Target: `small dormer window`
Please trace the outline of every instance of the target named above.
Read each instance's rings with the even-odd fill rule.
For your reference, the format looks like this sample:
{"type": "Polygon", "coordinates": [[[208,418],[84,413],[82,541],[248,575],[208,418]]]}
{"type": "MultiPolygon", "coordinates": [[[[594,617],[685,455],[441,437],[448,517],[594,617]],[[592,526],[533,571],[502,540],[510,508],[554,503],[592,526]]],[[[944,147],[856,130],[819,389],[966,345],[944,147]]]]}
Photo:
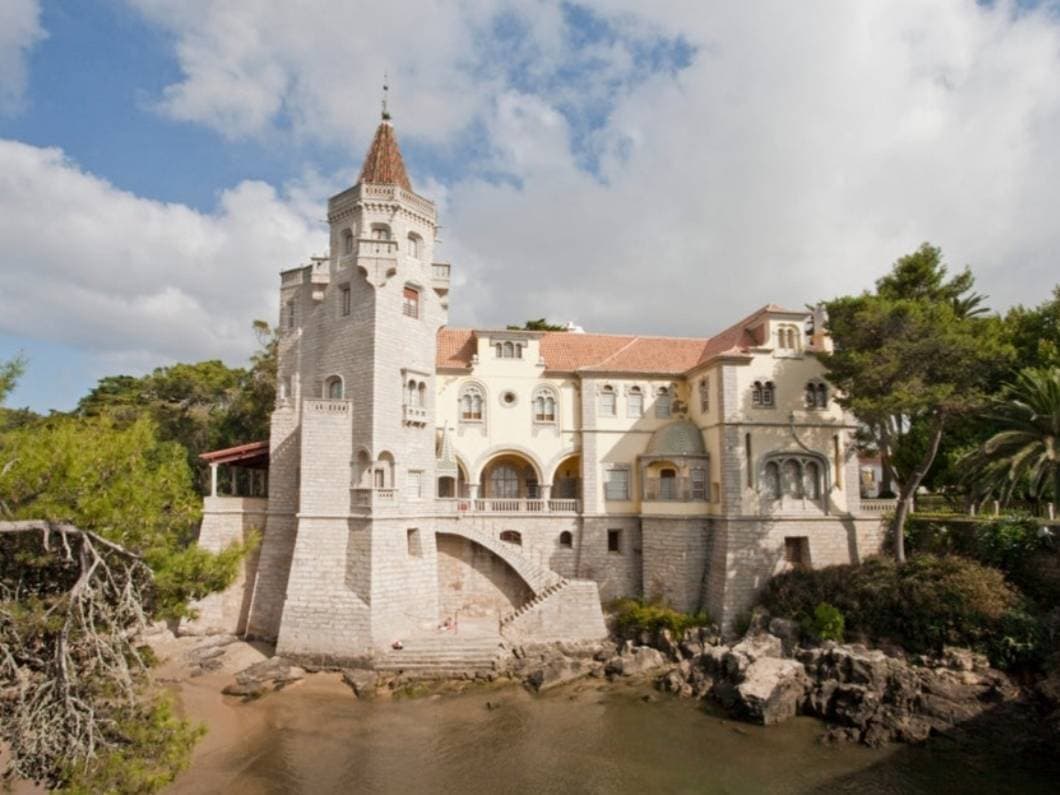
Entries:
{"type": "Polygon", "coordinates": [[[521,343],[517,343],[510,341],[496,342],[494,346],[496,358],[510,359],[517,358],[522,358],[524,345],[521,343]]]}

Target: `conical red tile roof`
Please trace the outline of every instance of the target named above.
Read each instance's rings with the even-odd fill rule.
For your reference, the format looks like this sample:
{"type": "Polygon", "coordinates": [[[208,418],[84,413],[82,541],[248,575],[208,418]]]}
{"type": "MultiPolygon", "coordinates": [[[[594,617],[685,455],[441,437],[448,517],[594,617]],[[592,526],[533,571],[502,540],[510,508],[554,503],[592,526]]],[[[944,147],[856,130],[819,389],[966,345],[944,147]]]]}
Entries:
{"type": "Polygon", "coordinates": [[[411,192],[412,188],[405,167],[393,126],[389,121],[384,120],[379,125],[363,164],[359,182],[367,183],[397,185],[411,192]]]}

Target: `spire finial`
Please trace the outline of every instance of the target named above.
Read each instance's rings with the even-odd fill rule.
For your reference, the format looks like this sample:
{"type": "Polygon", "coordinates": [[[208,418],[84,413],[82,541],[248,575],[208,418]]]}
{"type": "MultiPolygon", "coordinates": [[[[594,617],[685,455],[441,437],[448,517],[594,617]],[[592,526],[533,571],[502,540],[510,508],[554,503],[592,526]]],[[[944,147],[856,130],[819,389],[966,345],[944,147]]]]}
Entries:
{"type": "Polygon", "coordinates": [[[391,117],[388,108],[388,91],[389,89],[387,72],[384,72],[383,90],[382,97],[382,120],[389,121],[391,117]]]}

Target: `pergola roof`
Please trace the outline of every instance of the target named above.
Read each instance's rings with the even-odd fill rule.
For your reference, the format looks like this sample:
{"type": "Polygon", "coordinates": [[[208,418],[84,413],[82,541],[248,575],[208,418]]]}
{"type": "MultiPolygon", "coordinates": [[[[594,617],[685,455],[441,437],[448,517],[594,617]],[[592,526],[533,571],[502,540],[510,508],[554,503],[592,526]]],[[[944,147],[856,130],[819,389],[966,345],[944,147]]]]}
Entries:
{"type": "Polygon", "coordinates": [[[219,450],[204,452],[198,458],[212,465],[221,464],[237,464],[242,467],[253,468],[267,468],[269,461],[269,441],[258,441],[219,450]]]}

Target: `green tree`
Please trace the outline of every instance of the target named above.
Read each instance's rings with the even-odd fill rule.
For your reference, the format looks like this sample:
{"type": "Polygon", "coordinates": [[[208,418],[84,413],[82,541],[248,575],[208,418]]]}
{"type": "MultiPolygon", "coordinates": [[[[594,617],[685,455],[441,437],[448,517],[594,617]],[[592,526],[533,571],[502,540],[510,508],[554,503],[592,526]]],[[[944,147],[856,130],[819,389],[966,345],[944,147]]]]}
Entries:
{"type": "Polygon", "coordinates": [[[1000,318],[983,316],[980,297],[971,291],[974,281],[969,269],[949,278],[939,248],[924,244],[915,252],[897,260],[890,273],[877,281],[875,292],[839,298],[826,304],[835,352],[821,357],[830,381],[839,389],[838,402],[853,412],[865,426],[900,492],[892,527],[897,560],[905,561],[904,528],[914,495],[935,461],[947,424],[979,407],[1011,358],[1011,347],[1005,342],[1000,318]]]}
{"type": "Polygon", "coordinates": [[[1020,306],[1012,308],[1005,316],[1006,330],[1010,337],[1016,352],[1016,357],[1013,363],[1013,376],[1026,369],[1060,367],[1060,284],[1054,287],[1052,297],[1035,308],[1030,309],[1020,306]]]}
{"type": "Polygon", "coordinates": [[[566,331],[566,326],[549,323],[545,317],[534,320],[528,320],[523,326],[513,325],[508,325],[506,329],[513,330],[548,331],[554,331],[559,332],[566,331]]]}
{"type": "Polygon", "coordinates": [[[26,362],[23,356],[18,356],[6,362],[0,362],[0,405],[4,402],[25,370],[26,362]]]}
{"type": "Polygon", "coordinates": [[[1060,367],[1024,370],[1008,388],[1002,397],[994,399],[982,415],[996,431],[981,446],[963,459],[967,469],[966,481],[978,499],[995,496],[1006,502],[1016,493],[1022,492],[1035,500],[1050,496],[1055,504],[1060,502],[1060,367]]]}

